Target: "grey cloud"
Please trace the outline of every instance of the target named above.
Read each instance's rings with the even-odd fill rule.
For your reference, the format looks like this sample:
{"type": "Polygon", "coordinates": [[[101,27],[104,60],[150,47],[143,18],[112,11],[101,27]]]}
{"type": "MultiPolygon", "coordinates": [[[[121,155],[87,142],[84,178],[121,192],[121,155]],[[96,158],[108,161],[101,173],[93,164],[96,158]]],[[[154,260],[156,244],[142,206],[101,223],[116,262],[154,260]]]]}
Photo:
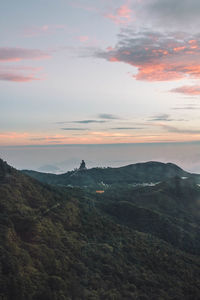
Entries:
{"type": "Polygon", "coordinates": [[[185,106],[181,107],[174,107],[171,109],[176,110],[193,110],[200,109],[200,107],[198,106],[185,106]]]}
{"type": "Polygon", "coordinates": [[[174,120],[170,118],[170,115],[166,114],[159,114],[161,115],[157,115],[151,118],[149,121],[172,121],[174,120]]]}
{"type": "Polygon", "coordinates": [[[80,132],[82,133],[72,133],[73,136],[84,136],[88,135],[88,133],[84,133],[80,132]]]}
{"type": "Polygon", "coordinates": [[[79,121],[73,121],[73,123],[83,124],[98,123],[104,123],[107,121],[103,120],[83,120],[79,121]]]}
{"type": "Polygon", "coordinates": [[[200,134],[200,130],[192,129],[182,129],[172,126],[162,124],[161,127],[169,132],[184,134],[200,134]]]}
{"type": "Polygon", "coordinates": [[[100,123],[104,123],[108,121],[104,120],[79,120],[77,121],[70,121],[66,122],[68,121],[64,122],[56,122],[56,124],[67,124],[71,123],[78,124],[87,124],[98,123],[96,124],[100,123]]]}
{"type": "Polygon", "coordinates": [[[61,138],[59,137],[49,137],[46,139],[51,140],[61,140],[61,138]]]}
{"type": "Polygon", "coordinates": [[[109,128],[112,130],[141,130],[145,128],[140,127],[115,127],[113,128],[109,128]]]}
{"type": "Polygon", "coordinates": [[[61,128],[61,130],[70,131],[81,131],[90,130],[87,128],[72,128],[69,127],[65,128],[61,128]]]}
{"type": "Polygon", "coordinates": [[[118,119],[120,118],[112,114],[102,113],[98,115],[99,118],[104,119],[111,120],[118,119]]]}
{"type": "Polygon", "coordinates": [[[143,6],[147,14],[152,21],[152,22],[156,21],[159,22],[162,26],[164,25],[168,25],[167,29],[170,26],[178,25],[185,26],[191,26],[191,24],[194,24],[199,23],[200,4],[199,0],[153,0],[143,6]]]}
{"type": "Polygon", "coordinates": [[[62,138],[58,137],[39,137],[37,138],[36,136],[35,138],[31,138],[28,140],[37,141],[41,141],[52,140],[52,141],[56,140],[60,140],[62,138]]]}
{"type": "Polygon", "coordinates": [[[47,141],[48,144],[58,144],[62,143],[62,140],[57,140],[53,141],[47,141]]]}
{"type": "Polygon", "coordinates": [[[37,141],[43,141],[47,139],[45,138],[31,138],[28,140],[37,141]]]}

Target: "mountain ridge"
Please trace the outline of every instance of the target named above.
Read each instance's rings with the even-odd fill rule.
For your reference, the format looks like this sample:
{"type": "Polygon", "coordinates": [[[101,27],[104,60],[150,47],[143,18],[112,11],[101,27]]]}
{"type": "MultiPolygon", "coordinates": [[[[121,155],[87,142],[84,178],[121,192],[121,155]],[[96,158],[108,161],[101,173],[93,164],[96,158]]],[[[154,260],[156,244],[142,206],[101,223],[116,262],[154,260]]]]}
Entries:
{"type": "Polygon", "coordinates": [[[148,162],[132,164],[125,166],[114,168],[109,167],[105,168],[94,168],[82,170],[77,170],[71,171],[58,175],[50,173],[44,173],[35,171],[27,170],[22,170],[22,172],[39,180],[46,183],[53,184],[57,185],[57,184],[77,186],[94,186],[98,187],[101,183],[106,184],[132,183],[155,182],[161,181],[175,176],[200,178],[200,175],[187,172],[182,169],[176,165],[171,163],[164,163],[153,161],[148,162]]]}

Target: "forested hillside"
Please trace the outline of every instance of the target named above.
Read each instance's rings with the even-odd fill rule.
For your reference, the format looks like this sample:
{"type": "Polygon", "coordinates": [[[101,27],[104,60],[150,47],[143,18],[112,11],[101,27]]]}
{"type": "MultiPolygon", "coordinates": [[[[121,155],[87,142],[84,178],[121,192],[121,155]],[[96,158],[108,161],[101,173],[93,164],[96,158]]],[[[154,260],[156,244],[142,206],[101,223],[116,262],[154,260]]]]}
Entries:
{"type": "Polygon", "coordinates": [[[58,300],[103,299],[115,300],[146,299],[186,299],[195,300],[199,299],[200,289],[200,264],[198,231],[199,233],[199,202],[200,190],[195,182],[176,177],[152,187],[146,187],[114,186],[108,189],[102,194],[96,194],[94,190],[51,186],[39,182],[10,167],[0,159],[0,298],[7,300],[58,300]]]}

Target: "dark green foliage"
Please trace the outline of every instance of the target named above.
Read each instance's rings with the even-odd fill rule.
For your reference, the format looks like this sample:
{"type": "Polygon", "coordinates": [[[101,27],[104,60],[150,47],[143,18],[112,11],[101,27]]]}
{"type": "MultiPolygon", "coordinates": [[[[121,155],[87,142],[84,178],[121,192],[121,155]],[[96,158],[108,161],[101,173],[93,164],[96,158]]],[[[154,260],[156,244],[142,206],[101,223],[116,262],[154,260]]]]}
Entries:
{"type": "Polygon", "coordinates": [[[11,300],[95,300],[165,299],[175,299],[198,300],[200,292],[200,262],[196,231],[199,232],[199,217],[197,213],[199,189],[194,182],[190,181],[183,183],[179,177],[153,187],[135,188],[125,185],[107,189],[104,194],[96,195],[93,191],[70,188],[53,187],[39,183],[35,180],[11,168],[5,171],[0,183],[0,299],[11,300]],[[184,243],[176,243],[180,236],[179,228],[184,230],[184,243]],[[193,240],[194,251],[190,248],[193,240]]]}
{"type": "Polygon", "coordinates": [[[199,235],[200,227],[200,205],[199,201],[200,197],[200,189],[192,178],[186,179],[182,179],[178,177],[174,177],[165,182],[156,185],[152,187],[143,187],[135,188],[125,185],[118,187],[108,189],[100,198],[102,200],[97,202],[100,208],[102,209],[120,223],[140,231],[152,234],[162,239],[183,250],[196,254],[200,254],[200,239],[199,235]]]}
{"type": "Polygon", "coordinates": [[[4,161],[1,158],[0,161],[0,180],[2,181],[6,179],[7,177],[7,179],[11,176],[15,174],[16,174],[16,170],[10,166],[4,161]]]}

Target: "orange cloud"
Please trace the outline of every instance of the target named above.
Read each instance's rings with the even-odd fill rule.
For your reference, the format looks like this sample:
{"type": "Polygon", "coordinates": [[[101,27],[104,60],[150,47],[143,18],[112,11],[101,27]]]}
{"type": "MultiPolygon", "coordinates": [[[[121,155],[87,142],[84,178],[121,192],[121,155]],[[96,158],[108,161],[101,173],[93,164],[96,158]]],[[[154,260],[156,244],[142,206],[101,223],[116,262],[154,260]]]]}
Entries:
{"type": "Polygon", "coordinates": [[[138,80],[157,81],[163,81],[178,80],[184,77],[182,74],[174,70],[174,65],[170,66],[167,64],[162,64],[158,65],[145,65],[138,68],[138,74],[132,76],[138,80]]]}
{"type": "Polygon", "coordinates": [[[12,145],[39,145],[58,144],[62,144],[83,143],[87,143],[91,140],[87,138],[89,137],[80,137],[66,136],[58,134],[51,136],[47,134],[46,135],[36,134],[24,132],[20,133],[21,132],[6,132],[4,133],[0,133],[0,145],[3,145],[7,146],[12,145]]]}
{"type": "Polygon", "coordinates": [[[111,62],[119,62],[121,60],[119,60],[115,57],[110,57],[109,60],[111,62]]]}
{"type": "Polygon", "coordinates": [[[188,43],[191,44],[196,44],[197,42],[197,40],[189,40],[188,43]]]}
{"type": "Polygon", "coordinates": [[[25,132],[23,133],[11,132],[7,132],[9,133],[0,133],[0,138],[11,139],[21,138],[25,138],[29,136],[29,134],[25,132]]]}
{"type": "MultiPolygon", "coordinates": [[[[175,52],[178,52],[183,50],[187,47],[183,46],[181,47],[177,47],[173,49],[175,52]]],[[[190,48],[191,48],[191,47],[190,46],[190,48]]]]}

